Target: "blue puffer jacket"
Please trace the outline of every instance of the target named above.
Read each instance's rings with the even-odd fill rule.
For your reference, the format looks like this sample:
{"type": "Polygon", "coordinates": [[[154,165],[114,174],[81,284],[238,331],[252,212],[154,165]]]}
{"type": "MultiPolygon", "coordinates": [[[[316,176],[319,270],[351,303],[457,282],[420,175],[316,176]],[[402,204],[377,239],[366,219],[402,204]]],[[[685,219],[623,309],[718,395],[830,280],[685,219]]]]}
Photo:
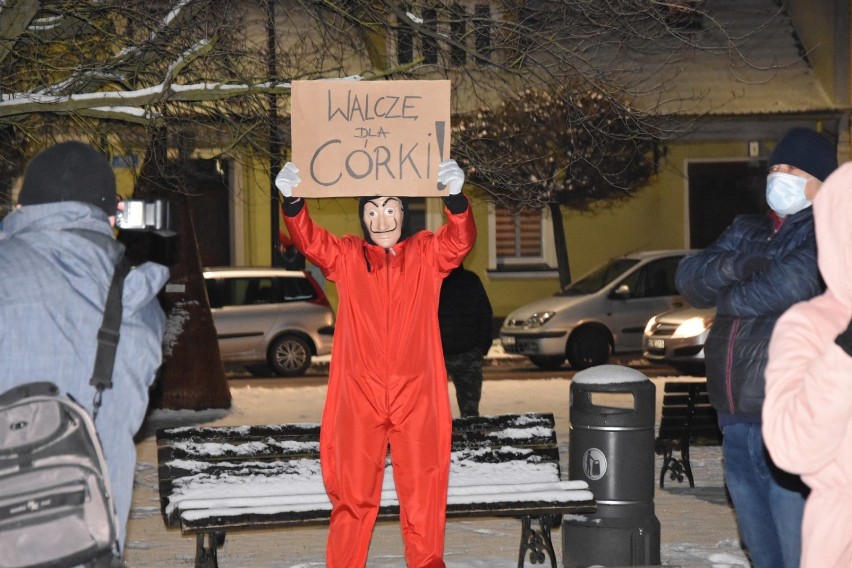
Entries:
{"type": "Polygon", "coordinates": [[[739,420],[759,421],[764,397],[764,372],[768,356],[767,350],[772,331],[779,316],[795,303],[814,297],[823,291],[823,283],[819,275],[812,209],[808,208],[787,218],[776,228],[777,218],[772,215],[751,215],[737,217],[728,229],[710,246],[683,259],[677,271],[676,286],[683,296],[695,307],[716,307],[717,314],[705,346],[705,358],[710,398],[713,405],[721,414],[736,414],[739,420]],[[769,262],[749,276],[743,274],[747,258],[761,257],[769,262]]]}
{"type": "MultiPolygon", "coordinates": [[[[106,216],[100,209],[81,202],[57,202],[23,207],[5,216],[0,234],[0,371],[0,392],[29,381],[50,381],[92,413],[95,390],[90,384],[97,347],[97,333],[103,319],[103,309],[115,266],[115,260],[123,247],[115,240],[106,216]],[[72,231],[82,229],[108,236],[109,250],[72,231]]],[[[161,362],[165,317],[156,296],[170,276],[167,267],[152,263],[145,263],[130,271],[124,283],[122,298],[123,311],[113,376],[113,387],[104,391],[96,425],[107,461],[119,525],[119,541],[123,546],[126,524],[130,510],[137,450],[133,438],[144,420],[148,406],[149,390],[161,362]]]]}

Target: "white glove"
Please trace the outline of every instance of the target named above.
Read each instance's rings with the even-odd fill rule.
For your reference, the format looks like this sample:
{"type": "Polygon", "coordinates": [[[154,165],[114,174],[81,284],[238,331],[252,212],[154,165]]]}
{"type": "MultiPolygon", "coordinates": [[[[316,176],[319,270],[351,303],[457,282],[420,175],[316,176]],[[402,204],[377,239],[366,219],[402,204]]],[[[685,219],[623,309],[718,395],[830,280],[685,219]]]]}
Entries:
{"type": "Polygon", "coordinates": [[[449,186],[449,194],[452,195],[460,194],[465,180],[465,176],[463,171],[454,159],[449,159],[439,164],[438,180],[440,190],[445,186],[449,186]]]}
{"type": "Polygon", "coordinates": [[[299,169],[293,162],[287,162],[277,175],[274,183],[284,197],[292,197],[292,189],[300,184],[302,178],[298,175],[299,169]]]}

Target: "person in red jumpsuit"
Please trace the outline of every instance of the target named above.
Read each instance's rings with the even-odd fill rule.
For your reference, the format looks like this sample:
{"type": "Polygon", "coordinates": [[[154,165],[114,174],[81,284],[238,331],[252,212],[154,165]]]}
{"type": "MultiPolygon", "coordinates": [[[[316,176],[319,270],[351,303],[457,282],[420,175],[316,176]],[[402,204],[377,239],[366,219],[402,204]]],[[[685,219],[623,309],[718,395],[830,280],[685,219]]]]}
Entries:
{"type": "Polygon", "coordinates": [[[440,164],[438,180],[450,190],[444,199],[448,221],[436,232],[422,231],[410,236],[407,229],[407,199],[393,196],[363,197],[359,203],[364,238],[352,235],[337,237],[313,222],[302,199],[292,197],[292,188],[299,184],[298,168],[289,161],[275,179],[283,198],[284,223],[297,249],[337,285],[339,300],[327,395],[321,423],[320,450],[324,484],[333,507],[327,544],[327,568],[352,568],[365,566],[381,496],[385,460],[390,446],[407,565],[412,568],[442,568],[452,426],[452,417],[437,314],[442,279],[463,260],[474,244],[477,228],[467,199],[461,192],[465,175],[453,159],[440,164]]]}

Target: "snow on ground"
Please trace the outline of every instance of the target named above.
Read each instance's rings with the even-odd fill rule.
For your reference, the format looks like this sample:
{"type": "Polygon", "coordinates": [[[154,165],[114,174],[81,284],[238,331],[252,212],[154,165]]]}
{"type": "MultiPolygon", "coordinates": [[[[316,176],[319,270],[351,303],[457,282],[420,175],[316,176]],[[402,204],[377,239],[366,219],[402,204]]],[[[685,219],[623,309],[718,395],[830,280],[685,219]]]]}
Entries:
{"type": "MultiPolygon", "coordinates": [[[[136,486],[128,533],[126,558],[128,566],[141,568],[193,566],[195,537],[182,537],[179,531],[164,528],[157,490],[156,449],[153,433],[156,428],[184,425],[242,425],[319,421],[326,389],[323,385],[273,388],[232,387],[233,407],[227,411],[156,411],[150,416],[145,428],[146,435],[137,445],[138,460],[136,486]]],[[[735,518],[726,497],[721,462],[721,448],[717,446],[692,447],[691,456],[696,488],[666,479],[666,489],[655,488],[654,502],[656,514],[661,524],[661,557],[663,566],[687,568],[747,568],[748,564],[737,539],[735,518]]],[[[318,568],[323,566],[326,526],[282,530],[230,532],[218,554],[220,567],[283,568],[318,568]]],[[[445,560],[449,568],[515,568],[521,525],[516,519],[470,519],[447,522],[445,560]]],[[[567,476],[569,426],[568,403],[570,379],[556,377],[539,379],[485,381],[480,412],[487,414],[534,412],[552,412],[556,418],[557,437],[563,458],[563,477],[567,476]]],[[[375,529],[368,566],[382,568],[405,568],[397,523],[380,523],[375,529]]],[[[657,388],[658,414],[664,381],[678,377],[652,378],[657,388]]],[[[561,530],[552,533],[557,556],[561,560],[561,530]]],[[[508,357],[496,346],[488,356],[496,361],[508,357]]],[[[656,486],[661,458],[655,457],[654,481],[656,486]]],[[[455,395],[450,382],[450,396],[456,416],[455,395]]]]}

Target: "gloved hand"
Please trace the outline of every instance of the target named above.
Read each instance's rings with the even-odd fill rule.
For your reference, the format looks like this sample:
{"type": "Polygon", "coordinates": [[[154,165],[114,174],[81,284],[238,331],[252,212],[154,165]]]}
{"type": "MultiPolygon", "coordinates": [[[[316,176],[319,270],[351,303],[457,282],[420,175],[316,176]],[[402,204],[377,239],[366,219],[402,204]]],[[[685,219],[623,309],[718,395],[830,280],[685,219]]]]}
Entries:
{"type": "Polygon", "coordinates": [[[737,277],[741,279],[749,279],[757,272],[766,268],[772,262],[767,258],[756,255],[742,255],[734,262],[734,272],[737,277]]]}
{"type": "Polygon", "coordinates": [[[465,174],[454,159],[449,159],[439,164],[439,170],[438,175],[439,187],[441,190],[445,186],[449,186],[449,195],[455,195],[460,194],[465,180],[465,174]]]}
{"type": "Polygon", "coordinates": [[[850,323],[846,330],[837,336],[834,342],[843,349],[848,355],[852,356],[852,321],[850,323]]]}
{"type": "Polygon", "coordinates": [[[299,169],[293,162],[287,162],[277,175],[275,179],[275,184],[283,196],[286,198],[292,197],[292,189],[300,184],[302,178],[298,175],[299,169]]]}

